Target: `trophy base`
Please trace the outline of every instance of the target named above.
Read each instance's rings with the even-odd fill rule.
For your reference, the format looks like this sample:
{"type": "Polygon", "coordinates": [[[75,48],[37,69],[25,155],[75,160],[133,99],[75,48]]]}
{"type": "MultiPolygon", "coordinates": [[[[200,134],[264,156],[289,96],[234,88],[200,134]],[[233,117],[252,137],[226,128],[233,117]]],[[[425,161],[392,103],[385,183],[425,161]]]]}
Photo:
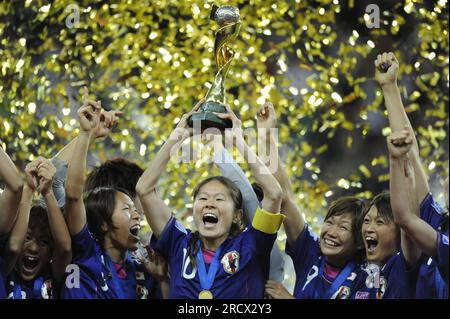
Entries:
{"type": "Polygon", "coordinates": [[[207,101],[201,108],[201,112],[192,114],[191,118],[189,119],[188,124],[190,127],[194,127],[194,122],[200,121],[201,131],[203,131],[208,128],[216,128],[223,132],[227,128],[231,128],[233,123],[229,120],[225,120],[218,117],[211,112],[222,113],[227,113],[227,112],[224,106],[218,103],[211,101],[207,101]]]}

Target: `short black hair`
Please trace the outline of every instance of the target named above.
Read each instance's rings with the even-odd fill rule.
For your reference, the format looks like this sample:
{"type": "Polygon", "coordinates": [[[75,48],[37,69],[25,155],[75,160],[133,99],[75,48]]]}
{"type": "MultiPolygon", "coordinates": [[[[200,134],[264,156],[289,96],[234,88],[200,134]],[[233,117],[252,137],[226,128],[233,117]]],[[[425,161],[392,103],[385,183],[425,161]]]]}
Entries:
{"type": "Polygon", "coordinates": [[[252,183],[252,186],[253,190],[256,195],[259,202],[262,202],[264,198],[264,193],[262,188],[259,184],[255,183],[252,183]]]}
{"type": "Polygon", "coordinates": [[[88,191],[101,187],[109,187],[115,189],[120,189],[125,190],[133,200],[136,196],[136,185],[144,170],[139,165],[124,158],[116,158],[107,161],[98,167],[94,168],[89,174],[85,183],[85,190],[88,191]]]}
{"type": "Polygon", "coordinates": [[[50,227],[48,216],[47,212],[45,208],[39,205],[35,205],[31,207],[30,212],[28,225],[28,229],[32,229],[39,228],[43,233],[47,235],[52,239],[52,233],[50,227]]]}
{"type": "Polygon", "coordinates": [[[102,225],[105,224],[109,226],[114,227],[112,220],[114,210],[116,203],[116,198],[117,192],[121,192],[129,196],[130,196],[125,189],[106,187],[98,187],[88,191],[85,195],[84,201],[86,210],[87,223],[90,231],[101,247],[104,247],[104,239],[106,232],[102,229],[102,225]]]}
{"type": "Polygon", "coordinates": [[[383,191],[383,192],[373,197],[368,206],[364,215],[365,216],[369,211],[372,206],[374,206],[377,208],[378,214],[385,222],[389,223],[393,223],[394,221],[394,217],[391,206],[390,199],[390,195],[388,191],[383,191]]]}

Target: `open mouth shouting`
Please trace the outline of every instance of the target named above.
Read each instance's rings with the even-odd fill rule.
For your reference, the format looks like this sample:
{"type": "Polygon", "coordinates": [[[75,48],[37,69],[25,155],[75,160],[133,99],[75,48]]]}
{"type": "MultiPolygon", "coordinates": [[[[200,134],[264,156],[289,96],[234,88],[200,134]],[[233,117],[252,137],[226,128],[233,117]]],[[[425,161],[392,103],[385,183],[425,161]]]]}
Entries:
{"type": "Polygon", "coordinates": [[[33,275],[36,271],[38,267],[39,263],[40,260],[38,256],[29,255],[25,255],[22,260],[23,270],[24,274],[29,275],[33,275]]]}
{"type": "Polygon", "coordinates": [[[205,229],[210,229],[215,227],[219,221],[218,215],[212,212],[207,212],[205,213],[204,214],[202,220],[204,224],[205,229]]]}
{"type": "Polygon", "coordinates": [[[364,239],[365,241],[366,248],[368,253],[373,253],[376,249],[378,245],[378,241],[376,238],[367,235],[364,239]]]}
{"type": "Polygon", "coordinates": [[[134,224],[132,227],[131,226],[129,231],[134,240],[139,241],[139,237],[138,237],[140,229],[141,228],[139,223],[137,223],[138,224],[134,224]]]}

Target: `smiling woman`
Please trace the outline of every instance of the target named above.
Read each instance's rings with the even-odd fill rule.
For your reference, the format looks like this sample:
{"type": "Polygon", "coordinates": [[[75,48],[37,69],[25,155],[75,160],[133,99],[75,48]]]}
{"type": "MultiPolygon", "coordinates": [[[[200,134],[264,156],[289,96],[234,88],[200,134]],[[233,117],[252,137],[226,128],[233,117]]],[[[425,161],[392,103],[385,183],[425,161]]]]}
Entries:
{"type": "Polygon", "coordinates": [[[354,289],[362,252],[362,246],[358,232],[357,223],[365,208],[365,202],[355,197],[341,197],[331,204],[324,221],[319,238],[313,233],[308,225],[303,220],[303,228],[296,238],[288,237],[286,252],[292,257],[297,278],[293,296],[299,299],[347,299],[351,297],[354,289]]]}
{"type": "MultiPolygon", "coordinates": [[[[362,248],[357,223],[365,208],[365,201],[351,196],[339,198],[330,205],[321,230],[320,239],[313,233],[296,203],[294,191],[283,164],[281,163],[278,152],[274,151],[267,157],[271,167],[276,167],[275,175],[283,190],[283,210],[286,214],[284,225],[287,237],[286,253],[291,256],[296,274],[296,279],[293,298],[302,299],[348,299],[351,295],[359,267],[358,263],[361,258],[362,248]]],[[[275,126],[276,116],[273,105],[269,104],[260,108],[257,114],[258,128],[271,128],[275,126]]],[[[280,295],[280,288],[274,282],[268,282],[266,291],[272,298],[288,298],[293,297],[283,292],[280,295]]],[[[277,142],[271,129],[263,139],[263,143],[267,143],[267,149],[276,148],[277,142]]]]}

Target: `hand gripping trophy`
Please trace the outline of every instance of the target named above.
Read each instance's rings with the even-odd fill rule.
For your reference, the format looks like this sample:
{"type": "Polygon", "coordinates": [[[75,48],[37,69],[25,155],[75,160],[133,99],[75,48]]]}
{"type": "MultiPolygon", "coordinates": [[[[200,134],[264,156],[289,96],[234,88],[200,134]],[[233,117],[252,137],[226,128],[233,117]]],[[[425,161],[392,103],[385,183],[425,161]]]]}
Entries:
{"type": "Polygon", "coordinates": [[[237,38],[241,26],[239,10],[231,6],[225,6],[219,7],[213,5],[210,18],[216,21],[220,28],[215,35],[214,54],[216,63],[218,70],[216,74],[214,82],[206,95],[204,103],[199,111],[193,114],[189,120],[189,124],[192,128],[195,122],[200,121],[201,130],[212,127],[218,128],[220,130],[231,127],[231,121],[221,119],[212,112],[221,113],[227,112],[224,106],[225,102],[225,92],[224,81],[234,56],[234,51],[228,45],[237,38]]]}

